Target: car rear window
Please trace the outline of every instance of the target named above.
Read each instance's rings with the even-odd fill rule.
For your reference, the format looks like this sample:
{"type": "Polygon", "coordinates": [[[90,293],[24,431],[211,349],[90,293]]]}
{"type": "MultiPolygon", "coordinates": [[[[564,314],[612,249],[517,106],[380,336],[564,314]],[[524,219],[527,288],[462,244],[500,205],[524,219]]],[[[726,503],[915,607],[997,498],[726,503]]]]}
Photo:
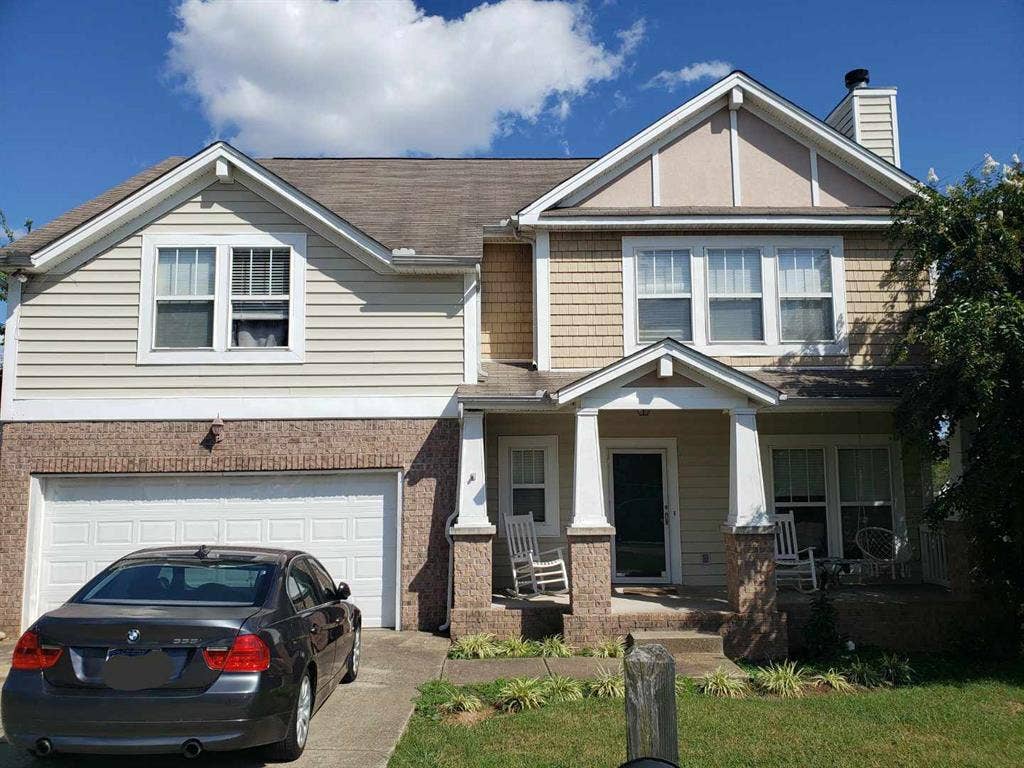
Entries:
{"type": "Polygon", "coordinates": [[[151,562],[121,565],[102,575],[85,589],[75,602],[84,603],[169,605],[178,604],[218,606],[242,606],[259,605],[264,602],[276,566],[270,563],[234,562],[217,561],[206,563],[151,562]]]}

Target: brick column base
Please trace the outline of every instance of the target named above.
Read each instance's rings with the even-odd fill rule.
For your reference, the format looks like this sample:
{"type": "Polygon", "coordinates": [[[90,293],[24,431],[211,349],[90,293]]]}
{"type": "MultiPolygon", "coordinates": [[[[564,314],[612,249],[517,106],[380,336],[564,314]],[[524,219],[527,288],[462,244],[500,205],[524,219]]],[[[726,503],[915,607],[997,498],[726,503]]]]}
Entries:
{"type": "Polygon", "coordinates": [[[450,634],[453,639],[481,631],[489,631],[492,600],[492,565],[495,530],[493,526],[452,529],[453,549],[453,590],[450,634]]]}
{"type": "Polygon", "coordinates": [[[723,528],[725,556],[727,593],[731,608],[737,613],[723,628],[727,654],[734,657],[757,658],[784,657],[788,651],[788,637],[785,616],[777,611],[774,557],[774,528],[767,527],[750,529],[723,528]]]}
{"type": "Polygon", "coordinates": [[[611,609],[611,542],[614,531],[612,527],[570,528],[566,530],[569,553],[570,597],[571,613],[578,616],[600,615],[609,614],[611,609]]]}

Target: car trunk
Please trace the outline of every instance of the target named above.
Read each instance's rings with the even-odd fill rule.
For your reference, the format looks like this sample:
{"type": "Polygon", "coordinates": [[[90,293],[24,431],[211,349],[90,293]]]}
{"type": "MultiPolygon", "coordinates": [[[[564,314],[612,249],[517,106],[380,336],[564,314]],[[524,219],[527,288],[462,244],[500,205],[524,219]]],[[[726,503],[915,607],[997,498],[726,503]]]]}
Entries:
{"type": "Polygon", "coordinates": [[[207,647],[230,647],[243,623],[261,609],[251,606],[142,606],[69,603],[43,617],[36,626],[43,645],[61,645],[65,650],[55,666],[45,671],[45,679],[52,685],[69,688],[138,690],[152,688],[182,691],[204,689],[213,683],[221,673],[210,669],[204,660],[202,650],[207,647]],[[113,677],[108,661],[116,658],[114,665],[123,670],[119,678],[113,677]]]}

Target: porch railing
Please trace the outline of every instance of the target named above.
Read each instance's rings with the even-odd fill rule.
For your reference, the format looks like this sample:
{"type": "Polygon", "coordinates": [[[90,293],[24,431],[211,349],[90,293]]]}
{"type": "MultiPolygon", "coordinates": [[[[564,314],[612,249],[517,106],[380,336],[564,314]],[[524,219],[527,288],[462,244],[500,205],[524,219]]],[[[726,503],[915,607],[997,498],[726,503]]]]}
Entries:
{"type": "Polygon", "coordinates": [[[950,587],[945,533],[940,529],[935,529],[927,524],[921,524],[920,529],[922,568],[922,575],[925,582],[938,584],[946,587],[950,587]]]}

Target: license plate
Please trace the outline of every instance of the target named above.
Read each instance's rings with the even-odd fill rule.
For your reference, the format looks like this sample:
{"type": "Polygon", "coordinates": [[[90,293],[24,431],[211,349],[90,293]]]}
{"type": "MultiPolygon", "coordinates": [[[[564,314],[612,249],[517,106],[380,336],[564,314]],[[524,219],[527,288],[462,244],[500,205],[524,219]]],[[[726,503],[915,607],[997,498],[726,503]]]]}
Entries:
{"type": "Polygon", "coordinates": [[[119,690],[134,691],[160,687],[171,679],[175,666],[171,658],[163,650],[125,649],[112,649],[108,652],[102,675],[104,683],[111,688],[119,690]]]}

